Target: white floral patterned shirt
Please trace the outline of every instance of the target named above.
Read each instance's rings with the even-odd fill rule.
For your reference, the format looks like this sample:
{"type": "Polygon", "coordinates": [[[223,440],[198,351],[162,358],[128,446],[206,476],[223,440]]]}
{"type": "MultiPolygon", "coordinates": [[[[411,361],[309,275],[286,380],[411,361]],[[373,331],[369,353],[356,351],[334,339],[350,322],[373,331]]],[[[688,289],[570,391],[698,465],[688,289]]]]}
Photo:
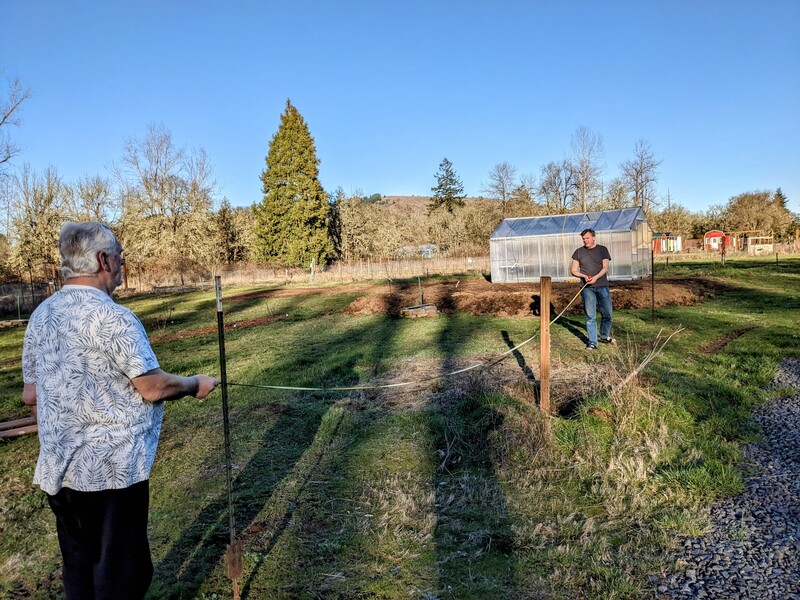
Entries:
{"type": "Polygon", "coordinates": [[[54,495],[63,487],[81,491],[94,491],[125,488],[148,478],[155,457],[163,414],[163,403],[146,402],[132,384],[131,379],[159,367],[142,324],[129,309],[117,304],[103,291],[89,286],[66,285],[36,309],[30,319],[23,343],[23,375],[25,384],[36,384],[40,450],[33,481],[49,494],[54,495]]]}

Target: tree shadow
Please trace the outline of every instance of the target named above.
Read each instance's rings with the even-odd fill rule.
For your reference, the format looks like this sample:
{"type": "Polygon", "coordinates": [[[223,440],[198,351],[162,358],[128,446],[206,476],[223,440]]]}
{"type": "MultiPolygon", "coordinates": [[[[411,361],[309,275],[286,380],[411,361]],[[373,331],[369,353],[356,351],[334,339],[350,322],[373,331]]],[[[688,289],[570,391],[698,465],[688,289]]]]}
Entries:
{"type": "MultiPolygon", "coordinates": [[[[498,588],[502,590],[502,597],[514,597],[516,592],[514,583],[517,559],[514,554],[514,535],[503,489],[497,476],[498,465],[494,464],[493,437],[502,430],[504,417],[493,404],[488,376],[480,370],[456,376],[458,380],[443,380],[444,389],[430,400],[440,415],[435,429],[438,463],[434,484],[436,492],[436,521],[435,540],[439,569],[439,590],[448,597],[478,597],[483,594],[496,596],[498,588]]],[[[464,328],[458,326],[459,315],[444,315],[444,326],[440,329],[438,344],[444,357],[441,368],[443,375],[458,368],[457,350],[460,340],[456,338],[464,328]]],[[[520,355],[517,359],[524,372],[527,366],[520,355]]],[[[504,332],[504,340],[511,345],[508,333],[504,332]]]]}
{"type": "MultiPolygon", "coordinates": [[[[321,475],[321,465],[326,452],[322,451],[316,457],[300,483],[294,488],[294,492],[287,505],[287,509],[277,522],[272,528],[272,532],[259,547],[256,560],[249,569],[249,573],[241,587],[241,595],[245,598],[249,597],[254,580],[259,571],[267,560],[294,517],[296,510],[301,503],[311,481],[321,475]]],[[[336,437],[342,424],[342,415],[340,415],[335,424],[328,440],[329,446],[336,437]]],[[[244,533],[245,535],[251,532],[259,531],[261,526],[253,521],[249,528],[244,533]]]]}
{"type": "MultiPolygon", "coordinates": [[[[367,597],[367,590],[353,589],[366,586],[383,576],[373,573],[374,566],[370,565],[371,577],[366,579],[337,577],[337,573],[358,571],[364,567],[363,551],[354,550],[347,555],[360,557],[357,562],[338,564],[338,551],[359,546],[359,533],[352,530],[353,507],[358,504],[358,498],[351,497],[349,487],[354,475],[349,463],[364,450],[362,446],[366,433],[382,416],[382,412],[370,402],[373,391],[355,391],[339,398],[334,410],[328,413],[336,424],[325,427],[313,449],[313,459],[299,470],[294,469],[291,497],[282,501],[287,508],[279,519],[274,513],[265,520],[252,521],[249,531],[253,532],[245,542],[245,549],[250,549],[257,558],[249,567],[242,591],[243,598],[273,597],[280,588],[282,597],[367,597]],[[273,553],[290,524],[293,568],[274,568],[287,558],[273,553]]],[[[371,372],[364,378],[367,385],[381,377],[385,362],[401,322],[388,316],[377,322],[371,318],[355,334],[331,343],[331,353],[336,355],[336,344],[357,345],[363,350],[359,358],[372,366],[371,372]]],[[[391,578],[393,573],[387,572],[382,575],[391,578]]]]}
{"type": "MultiPolygon", "coordinates": [[[[259,558],[244,584],[247,597],[262,597],[279,589],[284,597],[384,597],[379,590],[416,589],[431,597],[463,597],[502,587],[508,597],[514,596],[514,536],[502,486],[498,479],[492,451],[493,437],[503,426],[505,416],[493,406],[485,375],[465,374],[422,385],[396,399],[391,391],[365,392],[337,403],[338,417],[335,433],[339,440],[329,439],[330,450],[321,450],[305,477],[297,480],[291,503],[310,503],[303,511],[287,512],[258,547],[259,558]],[[410,443],[415,452],[432,452],[422,460],[431,465],[431,478],[428,482],[416,480],[417,466],[407,466],[394,454],[404,455],[403,431],[412,437],[421,433],[426,438],[410,443]],[[274,567],[287,559],[274,554],[278,539],[292,520],[290,543],[295,568],[278,570],[274,567]],[[379,521],[369,519],[388,519],[388,536],[398,536],[399,544],[381,545],[379,521]],[[420,558],[427,556],[428,531],[432,532],[436,558],[420,558]],[[414,525],[404,520],[408,510],[422,510],[414,525]],[[314,480],[313,493],[329,500],[309,498],[310,480],[314,480]],[[370,477],[362,482],[352,479],[366,470],[370,477]],[[389,431],[401,437],[383,441],[389,431]],[[413,509],[403,501],[411,493],[413,509]],[[424,514],[430,515],[430,524],[426,526],[424,514]]],[[[347,339],[347,344],[363,344],[364,355],[372,361],[372,374],[378,378],[387,371],[407,374],[401,366],[385,364],[400,333],[410,326],[404,321],[383,317],[360,337],[347,339]]],[[[444,374],[458,367],[457,350],[469,328],[458,317],[441,316],[425,322],[424,327],[438,326],[438,343],[444,358],[437,371],[444,374]]]]}
{"type": "MultiPolygon", "coordinates": [[[[371,597],[374,589],[409,588],[424,585],[441,597],[460,597],[503,589],[505,598],[515,596],[514,534],[491,448],[505,418],[492,402],[491,386],[484,375],[466,373],[408,393],[417,415],[408,417],[405,408],[393,409],[373,402],[369,392],[337,397],[303,394],[290,403],[270,405],[274,417],[259,435],[256,451],[234,478],[236,528],[247,557],[242,585],[243,597],[371,597]],[[417,538],[406,542],[422,549],[431,542],[435,549],[435,559],[391,558],[369,548],[371,534],[353,526],[354,506],[360,506],[360,484],[352,478],[361,471],[364,453],[377,451],[365,435],[386,436],[387,422],[410,417],[428,439],[418,446],[438,468],[422,486],[431,493],[432,542],[417,538]]],[[[150,597],[167,598],[194,597],[203,589],[224,589],[220,568],[229,539],[226,493],[220,492],[206,503],[158,563],[150,597]]],[[[315,332],[314,344],[326,350],[316,361],[325,367],[314,371],[314,381],[298,381],[295,385],[348,384],[384,376],[386,372],[404,372],[400,366],[385,364],[406,322],[388,317],[359,317],[360,324],[342,333],[315,332]],[[344,346],[358,348],[357,354],[340,352],[344,346]],[[364,364],[372,370],[365,375],[364,364]]],[[[439,324],[437,344],[444,359],[439,368],[442,374],[459,367],[458,349],[469,329],[469,317],[440,316],[424,325],[439,324]]],[[[288,351],[285,357],[247,378],[257,384],[296,372],[303,358],[288,351]]],[[[400,465],[386,466],[382,476],[404,483],[417,470],[400,465]]],[[[263,406],[241,417],[254,419],[262,414],[263,406]]],[[[527,367],[521,355],[516,358],[524,374],[527,367]]],[[[232,419],[232,433],[236,441],[236,420],[232,419]]],[[[379,485],[370,478],[363,485],[379,485]]]]}
{"type": "MultiPolygon", "coordinates": [[[[262,432],[259,447],[233,479],[234,505],[237,540],[259,530],[258,516],[272,500],[275,492],[286,478],[292,475],[298,463],[311,447],[330,408],[341,394],[306,393],[292,402],[268,403],[257,400],[231,410],[232,439],[236,443],[238,418],[250,418],[249,427],[257,419],[275,420],[262,432]]],[[[208,501],[172,544],[168,552],[156,565],[149,598],[177,598],[194,597],[215,571],[223,558],[230,539],[227,489],[208,501]]],[[[347,341],[373,339],[372,347],[365,345],[363,352],[345,356],[335,354],[335,347],[344,343],[339,337],[321,331],[315,340],[321,347],[332,348],[327,358],[318,359],[316,363],[325,365],[323,370],[314,372],[315,381],[294,380],[293,385],[318,387],[333,378],[340,385],[351,385],[360,379],[355,367],[356,363],[379,356],[384,349],[380,340],[374,340],[371,328],[366,324],[348,335],[347,341]]],[[[274,523],[271,535],[257,551],[258,558],[244,583],[244,590],[249,590],[252,577],[268,557],[291,521],[309,479],[317,470],[321,458],[317,457],[304,477],[300,476],[295,493],[295,501],[289,503],[284,512],[274,523]]],[[[289,350],[284,358],[248,378],[255,383],[270,383],[271,379],[285,377],[306,363],[289,350]]],[[[333,427],[331,439],[336,437],[338,424],[333,427]]]]}
{"type": "MultiPolygon", "coordinates": [[[[264,432],[263,444],[233,480],[235,526],[240,531],[250,524],[268,501],[271,494],[312,442],[324,414],[318,409],[310,419],[308,406],[283,406],[275,424],[264,432]]],[[[163,559],[156,564],[150,598],[180,598],[194,595],[209,576],[224,555],[229,542],[228,509],[227,493],[221,493],[203,507],[190,526],[184,530],[163,559]]]]}

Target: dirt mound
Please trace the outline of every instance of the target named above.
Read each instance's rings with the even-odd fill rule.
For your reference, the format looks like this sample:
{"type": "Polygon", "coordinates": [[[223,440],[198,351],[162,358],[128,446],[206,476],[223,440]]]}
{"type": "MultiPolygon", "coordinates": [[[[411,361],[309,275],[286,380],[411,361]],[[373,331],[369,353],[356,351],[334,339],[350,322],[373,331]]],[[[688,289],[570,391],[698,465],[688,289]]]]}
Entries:
{"type": "Polygon", "coordinates": [[[389,295],[374,295],[362,296],[351,303],[343,313],[356,316],[360,315],[381,314],[399,314],[399,308],[397,312],[393,312],[389,295]]]}
{"type": "MultiPolygon", "coordinates": [[[[484,279],[454,280],[423,282],[421,291],[416,281],[393,286],[360,283],[310,288],[282,288],[245,293],[229,298],[236,301],[310,295],[361,292],[365,294],[352,302],[342,313],[349,315],[386,314],[399,317],[401,309],[425,303],[434,304],[440,312],[448,313],[457,312],[504,317],[517,317],[538,316],[540,311],[539,284],[492,284],[484,279]]],[[[716,294],[725,285],[719,280],[708,277],[696,277],[688,279],[660,278],[655,281],[655,307],[693,305],[716,294]]],[[[651,283],[649,279],[629,282],[612,282],[611,291],[614,307],[618,309],[641,309],[651,307],[651,283]]],[[[556,314],[565,308],[579,291],[578,283],[553,283],[551,290],[551,314],[556,314]]],[[[567,313],[580,313],[583,307],[578,297],[567,313]]]]}
{"type": "MultiPolygon", "coordinates": [[[[422,302],[434,304],[441,313],[463,312],[479,315],[492,315],[500,317],[523,317],[540,314],[539,284],[494,285],[484,280],[453,281],[427,282],[422,287],[422,302]]],[[[655,282],[655,303],[656,307],[693,305],[713,295],[722,287],[721,283],[710,278],[695,278],[691,279],[660,279],[655,282]]],[[[350,315],[385,314],[397,316],[402,308],[420,304],[420,290],[416,284],[409,284],[387,293],[374,293],[358,298],[345,309],[344,313],[350,315]]],[[[610,287],[614,306],[618,309],[650,308],[652,294],[650,281],[615,282],[610,287]]],[[[573,283],[554,283],[551,292],[551,313],[555,314],[568,305],[578,292],[579,286],[573,283]]],[[[582,310],[580,297],[570,306],[569,313],[578,313],[582,310]]]]}

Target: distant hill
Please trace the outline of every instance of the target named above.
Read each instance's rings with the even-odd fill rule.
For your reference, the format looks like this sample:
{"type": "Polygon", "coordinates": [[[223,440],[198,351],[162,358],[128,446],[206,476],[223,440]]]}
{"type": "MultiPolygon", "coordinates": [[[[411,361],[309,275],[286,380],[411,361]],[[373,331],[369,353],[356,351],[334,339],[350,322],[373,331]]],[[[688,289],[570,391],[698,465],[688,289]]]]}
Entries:
{"type": "MultiPolygon", "coordinates": [[[[428,204],[430,203],[431,197],[427,196],[383,196],[380,204],[393,208],[401,210],[416,209],[427,209],[428,204]]],[[[468,197],[464,199],[466,203],[494,202],[482,197],[468,197]]]]}

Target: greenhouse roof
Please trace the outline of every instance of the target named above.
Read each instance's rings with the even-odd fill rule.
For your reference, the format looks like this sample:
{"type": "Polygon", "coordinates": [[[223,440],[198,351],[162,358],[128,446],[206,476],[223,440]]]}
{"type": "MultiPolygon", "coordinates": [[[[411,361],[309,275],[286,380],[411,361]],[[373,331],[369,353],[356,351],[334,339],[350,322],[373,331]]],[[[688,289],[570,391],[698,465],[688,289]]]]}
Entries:
{"type": "Polygon", "coordinates": [[[512,218],[504,219],[492,234],[491,239],[579,233],[585,229],[590,228],[597,232],[616,231],[628,231],[634,229],[639,221],[645,221],[645,215],[640,207],[562,215],[552,215],[537,217],[512,218]]]}

